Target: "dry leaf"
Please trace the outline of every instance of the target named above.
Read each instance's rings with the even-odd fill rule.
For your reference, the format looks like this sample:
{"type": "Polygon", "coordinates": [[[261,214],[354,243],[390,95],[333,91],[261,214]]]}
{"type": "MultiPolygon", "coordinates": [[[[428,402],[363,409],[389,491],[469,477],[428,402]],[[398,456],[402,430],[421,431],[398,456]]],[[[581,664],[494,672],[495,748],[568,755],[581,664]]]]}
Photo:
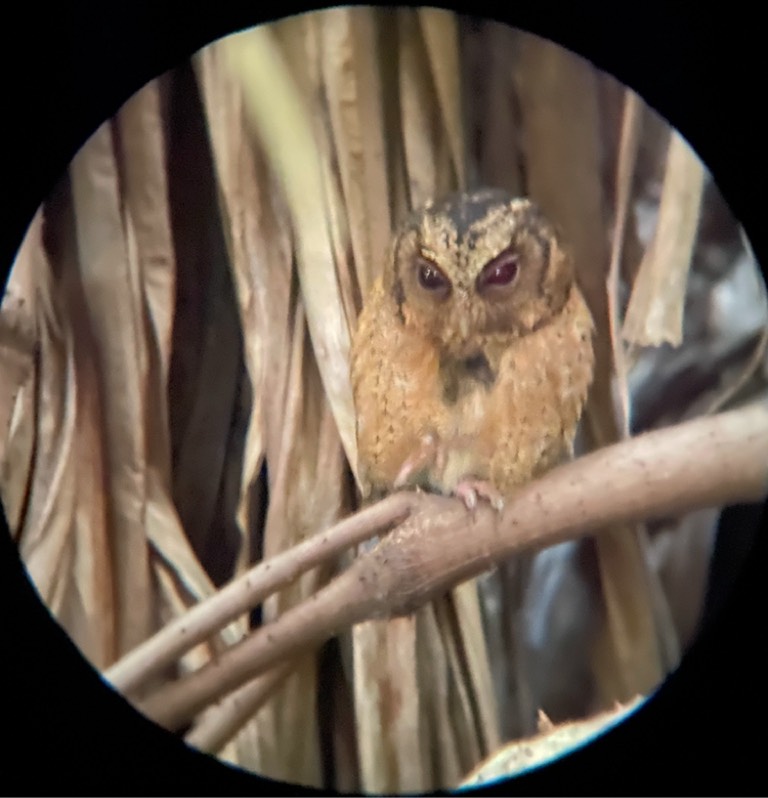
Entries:
{"type": "Polygon", "coordinates": [[[53,200],[32,226],[20,252],[18,285],[34,286],[32,297],[39,337],[35,379],[39,390],[23,396],[29,414],[18,419],[13,442],[34,435],[36,452],[26,471],[20,469],[18,485],[28,492],[25,512],[17,516],[20,553],[39,592],[87,656],[99,667],[108,664],[115,656],[115,627],[113,609],[112,563],[106,536],[106,498],[103,491],[104,469],[101,445],[97,435],[100,425],[100,397],[92,355],[92,341],[83,322],[82,301],[78,294],[75,251],[70,208],[64,187],[60,184],[53,200]],[[55,278],[43,239],[57,247],[63,267],[60,281],[55,278]],[[69,316],[79,321],[70,325],[69,316]]]}
{"type": "Polygon", "coordinates": [[[608,311],[612,350],[619,399],[616,410],[617,424],[622,438],[628,437],[630,409],[628,387],[628,365],[620,332],[621,320],[620,295],[620,272],[622,261],[623,248],[631,202],[634,171],[642,123],[642,104],[638,96],[627,88],[624,93],[624,101],[621,131],[617,161],[615,194],[616,200],[615,218],[607,283],[608,311]]]}
{"type": "Polygon", "coordinates": [[[489,20],[476,20],[472,26],[465,24],[462,30],[461,43],[464,78],[467,125],[466,139],[470,147],[469,170],[477,172],[477,181],[482,185],[495,186],[506,190],[513,196],[524,195],[523,179],[520,170],[521,163],[519,126],[513,77],[513,61],[515,57],[515,31],[508,26],[489,20]]]}
{"type": "Polygon", "coordinates": [[[438,623],[434,604],[430,604],[418,611],[416,616],[418,625],[419,645],[417,665],[420,685],[427,685],[419,699],[424,708],[423,722],[427,738],[433,742],[427,749],[430,779],[434,789],[439,785],[455,784],[462,772],[459,732],[454,724],[450,706],[453,679],[443,636],[438,623]]]}
{"type": "Polygon", "coordinates": [[[447,136],[442,127],[442,119],[424,40],[418,23],[417,10],[402,8],[397,10],[399,40],[399,83],[403,140],[406,166],[407,182],[411,208],[419,208],[429,201],[445,194],[457,187],[447,136]]]}
{"type": "Polygon", "coordinates": [[[250,550],[250,531],[255,526],[257,508],[252,506],[253,489],[258,479],[266,448],[265,405],[273,394],[270,384],[282,350],[280,335],[286,336],[292,255],[289,232],[275,190],[268,191],[272,181],[246,133],[241,87],[232,77],[222,62],[222,50],[217,46],[210,46],[199,54],[196,62],[217,174],[220,202],[241,320],[245,363],[250,381],[251,405],[242,472],[237,517],[242,541],[235,573],[242,572],[254,555],[250,550]]]}
{"type": "Polygon", "coordinates": [[[376,36],[376,11],[372,8],[334,8],[316,16],[322,43],[322,73],[335,154],[341,179],[359,292],[363,298],[372,284],[374,275],[379,273],[389,252],[391,228],[386,168],[381,79],[378,68],[381,55],[378,51],[376,36]]]}
{"type": "Polygon", "coordinates": [[[42,213],[39,209],[34,217],[16,257],[0,307],[0,436],[0,494],[10,528],[15,535],[21,525],[28,479],[31,467],[34,443],[34,410],[37,378],[35,356],[38,345],[37,314],[37,284],[48,268],[42,245],[42,213]]]}
{"type": "Polygon", "coordinates": [[[115,566],[117,629],[119,653],[126,651],[148,636],[151,629],[152,593],[144,519],[146,504],[146,456],[144,434],[144,399],[146,387],[146,350],[142,332],[139,298],[136,294],[137,264],[130,256],[120,205],[120,187],[109,124],[99,129],[76,156],[70,167],[79,263],[85,302],[95,341],[95,359],[100,380],[104,424],[108,433],[106,442],[110,537],[115,566]]]}
{"type": "MultiPolygon", "coordinates": [[[[608,262],[601,181],[598,114],[595,71],[588,63],[548,41],[520,33],[516,80],[521,108],[528,193],[559,226],[574,255],[578,279],[596,324],[595,344],[596,370],[584,419],[594,449],[619,439],[611,386],[613,375],[606,284],[608,262]]],[[[604,689],[608,697],[620,699],[652,688],[662,678],[662,670],[644,553],[639,539],[618,529],[614,535],[601,535],[597,542],[601,582],[605,597],[610,641],[602,646],[610,660],[598,677],[604,683],[608,678],[614,686],[604,689]]]]}
{"type": "Polygon", "coordinates": [[[666,341],[676,347],[681,343],[686,284],[699,218],[704,176],[703,164],[678,132],[673,132],[669,146],[657,226],[652,242],[645,254],[635,281],[626,314],[622,335],[630,343],[643,346],[658,346],[666,341]]]}
{"type": "Polygon", "coordinates": [[[302,293],[306,301],[307,320],[324,387],[349,461],[356,464],[356,446],[351,388],[348,370],[349,332],[339,293],[332,253],[333,249],[324,212],[324,193],[320,151],[313,137],[309,114],[289,71],[272,31],[266,27],[259,27],[245,33],[230,37],[217,45],[223,47],[234,76],[241,82],[246,109],[256,129],[273,167],[280,176],[291,212],[297,243],[297,264],[302,293]]]}
{"type": "Polygon", "coordinates": [[[432,775],[425,767],[425,736],[422,730],[424,713],[415,671],[416,655],[416,620],[413,616],[389,621],[371,621],[356,625],[352,631],[354,659],[356,725],[362,784],[366,792],[386,793],[405,792],[425,792],[433,788],[432,775]]]}
{"type": "Polygon", "coordinates": [[[462,97],[460,82],[461,76],[458,31],[458,18],[454,12],[438,8],[420,7],[417,11],[441,113],[443,126],[449,146],[458,188],[465,188],[467,184],[466,179],[462,97]]]}

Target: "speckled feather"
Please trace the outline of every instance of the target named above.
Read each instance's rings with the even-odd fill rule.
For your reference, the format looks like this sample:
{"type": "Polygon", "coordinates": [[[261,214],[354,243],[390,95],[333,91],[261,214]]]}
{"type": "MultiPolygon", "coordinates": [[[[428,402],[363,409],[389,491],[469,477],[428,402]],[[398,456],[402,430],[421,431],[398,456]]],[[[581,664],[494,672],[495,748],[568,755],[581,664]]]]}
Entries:
{"type": "Polygon", "coordinates": [[[391,490],[404,463],[418,451],[425,434],[437,438],[441,454],[409,481],[448,494],[465,478],[488,481],[503,495],[549,468],[571,452],[574,434],[586,400],[593,373],[592,318],[573,278],[573,268],[552,227],[528,200],[514,199],[492,189],[453,196],[412,216],[395,238],[390,262],[367,298],[352,343],[352,380],[357,418],[359,472],[365,487],[376,495],[391,490]],[[480,273],[501,253],[511,253],[520,267],[513,284],[500,290],[478,290],[480,273]],[[450,292],[439,297],[421,288],[414,276],[416,265],[426,257],[450,282],[450,292]]]}

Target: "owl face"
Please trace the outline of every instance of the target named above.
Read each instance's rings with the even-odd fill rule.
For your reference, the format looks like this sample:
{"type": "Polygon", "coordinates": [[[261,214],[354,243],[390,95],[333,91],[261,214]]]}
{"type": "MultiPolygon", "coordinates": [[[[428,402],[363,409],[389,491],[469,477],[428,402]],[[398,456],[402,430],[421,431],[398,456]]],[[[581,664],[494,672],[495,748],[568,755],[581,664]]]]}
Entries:
{"type": "Polygon", "coordinates": [[[438,204],[429,205],[409,219],[395,241],[389,285],[403,321],[431,338],[447,353],[461,357],[471,356],[489,339],[521,336],[540,328],[560,311],[567,300],[573,280],[573,270],[570,260],[560,246],[552,227],[529,200],[512,198],[502,191],[486,189],[467,194],[453,194],[438,204]]]}

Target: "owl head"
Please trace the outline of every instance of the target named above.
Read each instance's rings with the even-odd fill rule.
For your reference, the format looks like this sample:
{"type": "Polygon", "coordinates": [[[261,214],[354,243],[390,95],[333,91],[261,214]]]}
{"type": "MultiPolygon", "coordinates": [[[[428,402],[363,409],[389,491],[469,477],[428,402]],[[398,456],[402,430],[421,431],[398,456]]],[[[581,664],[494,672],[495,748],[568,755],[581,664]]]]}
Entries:
{"type": "Polygon", "coordinates": [[[567,300],[574,279],[572,263],[558,241],[554,229],[530,200],[511,197],[501,190],[483,189],[473,192],[450,195],[439,203],[431,203],[408,219],[395,239],[390,273],[385,276],[385,281],[397,305],[401,320],[430,338],[445,352],[458,357],[472,356],[486,341],[519,337],[538,329],[558,314],[567,300]]]}

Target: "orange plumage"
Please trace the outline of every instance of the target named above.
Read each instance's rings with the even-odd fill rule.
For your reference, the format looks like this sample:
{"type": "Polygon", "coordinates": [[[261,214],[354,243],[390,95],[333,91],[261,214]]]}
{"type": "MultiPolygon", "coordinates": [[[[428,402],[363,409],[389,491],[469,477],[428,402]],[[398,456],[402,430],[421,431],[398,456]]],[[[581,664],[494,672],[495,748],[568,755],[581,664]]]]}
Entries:
{"type": "Polygon", "coordinates": [[[447,494],[457,493],[472,507],[479,493],[497,503],[516,487],[551,467],[569,453],[593,375],[592,318],[574,279],[574,270],[552,227],[529,200],[511,198],[499,191],[483,190],[452,196],[413,215],[396,235],[389,263],[367,298],[352,343],[352,380],[357,418],[359,473],[367,491],[379,495],[402,485],[417,485],[447,494]]]}

